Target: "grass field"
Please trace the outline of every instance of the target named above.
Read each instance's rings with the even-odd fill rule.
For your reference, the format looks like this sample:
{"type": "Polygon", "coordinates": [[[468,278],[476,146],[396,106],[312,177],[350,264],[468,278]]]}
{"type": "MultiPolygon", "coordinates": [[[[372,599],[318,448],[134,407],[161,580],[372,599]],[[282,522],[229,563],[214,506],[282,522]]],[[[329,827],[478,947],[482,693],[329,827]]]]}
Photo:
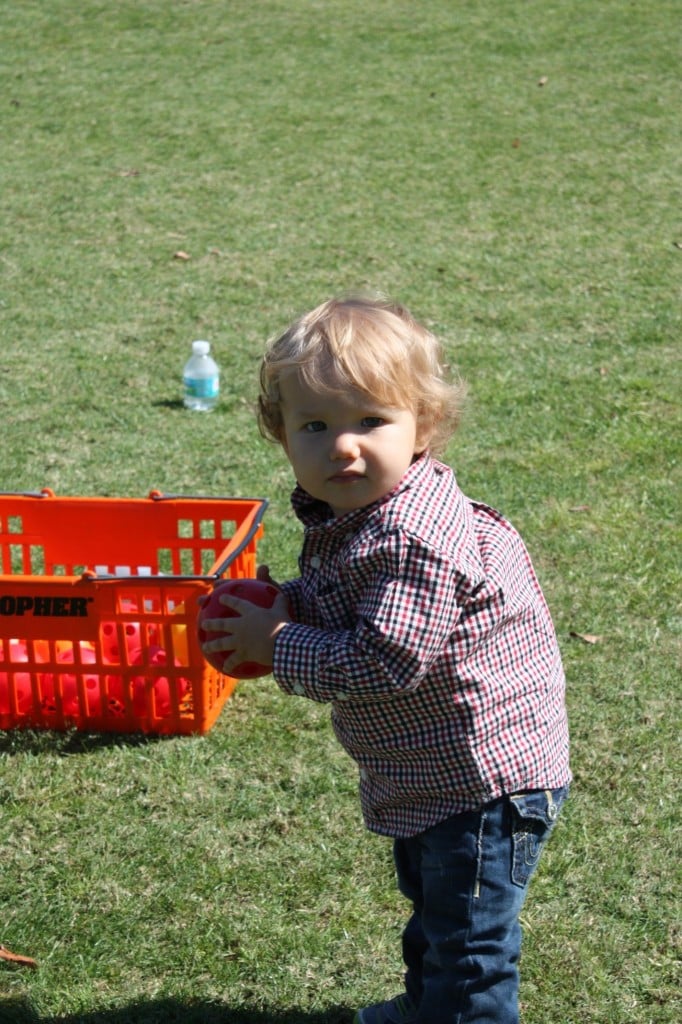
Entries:
{"type": "MultiPolygon", "coordinates": [[[[59,494],[147,495],[148,490],[270,498],[261,556],[279,579],[294,573],[300,531],[287,506],[291,480],[281,452],[257,436],[253,413],[258,358],[266,337],[330,294],[355,288],[378,288],[405,302],[440,335],[471,391],[466,421],[447,452],[465,492],[498,507],[521,528],[553,611],[567,669],[575,786],[524,910],[523,1004],[525,1024],[677,1024],[680,1018],[679,717],[680,679],[680,176],[678,4],[672,1],[586,3],[312,0],[5,0],[0,17],[0,487],[6,491],[51,488],[59,494]],[[209,337],[224,375],[220,407],[208,417],[185,412],[180,401],[181,368],[196,337],[209,337]]],[[[283,696],[271,679],[242,684],[207,737],[153,740],[22,732],[0,734],[0,943],[38,959],[37,972],[0,965],[1,1024],[250,1024],[343,1024],[355,1007],[400,989],[399,935],[406,911],[394,887],[389,843],[362,831],[354,770],[331,736],[327,709],[283,696]]]]}

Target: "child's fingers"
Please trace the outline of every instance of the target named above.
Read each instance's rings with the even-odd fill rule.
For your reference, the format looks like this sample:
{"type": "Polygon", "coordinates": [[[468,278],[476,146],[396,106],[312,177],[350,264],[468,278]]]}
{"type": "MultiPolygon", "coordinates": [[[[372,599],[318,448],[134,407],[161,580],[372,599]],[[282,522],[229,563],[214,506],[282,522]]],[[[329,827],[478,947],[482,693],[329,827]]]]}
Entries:
{"type": "Polygon", "coordinates": [[[231,622],[232,617],[227,616],[215,619],[201,619],[201,630],[208,632],[214,632],[227,633],[227,624],[231,622]]]}
{"type": "Polygon", "coordinates": [[[219,651],[233,651],[235,644],[230,634],[224,634],[214,639],[205,641],[201,646],[203,652],[208,653],[219,651]]]}
{"type": "MultiPolygon", "coordinates": [[[[202,629],[224,629],[224,625],[226,620],[241,616],[241,612],[254,607],[251,603],[240,598],[236,598],[230,595],[220,595],[218,602],[226,608],[226,612],[224,616],[219,618],[201,618],[200,623],[202,629]],[[233,615],[227,614],[228,609],[234,613],[233,615]]],[[[202,605],[206,605],[206,601],[200,598],[199,600],[202,605]]]]}

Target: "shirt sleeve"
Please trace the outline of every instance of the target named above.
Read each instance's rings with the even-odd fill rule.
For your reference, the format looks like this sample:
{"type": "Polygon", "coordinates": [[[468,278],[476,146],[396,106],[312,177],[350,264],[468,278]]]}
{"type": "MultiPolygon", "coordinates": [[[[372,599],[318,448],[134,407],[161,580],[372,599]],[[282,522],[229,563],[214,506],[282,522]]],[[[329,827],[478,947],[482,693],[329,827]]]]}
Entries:
{"type": "Polygon", "coordinates": [[[467,587],[466,579],[441,552],[409,535],[396,532],[377,549],[364,552],[348,569],[340,597],[338,587],[318,596],[323,618],[331,627],[322,629],[299,622],[284,627],[276,637],[273,671],[276,680],[283,690],[323,702],[342,700],[380,700],[417,688],[449,642],[460,614],[460,600],[467,587]],[[346,618],[340,610],[350,591],[353,595],[353,622],[346,628],[333,629],[334,609],[339,607],[339,619],[346,618]]]}
{"type": "Polygon", "coordinates": [[[298,577],[287,581],[281,584],[280,588],[288,600],[290,611],[293,619],[299,621],[302,617],[303,611],[301,587],[301,579],[298,577]]]}

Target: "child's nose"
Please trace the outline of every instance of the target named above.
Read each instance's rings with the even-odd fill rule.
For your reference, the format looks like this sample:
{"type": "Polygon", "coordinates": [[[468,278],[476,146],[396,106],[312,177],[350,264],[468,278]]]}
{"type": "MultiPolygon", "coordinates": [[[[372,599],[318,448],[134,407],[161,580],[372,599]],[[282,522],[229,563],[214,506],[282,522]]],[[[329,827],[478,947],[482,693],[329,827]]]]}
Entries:
{"type": "Polygon", "coordinates": [[[335,434],[332,452],[332,458],[337,459],[345,459],[358,457],[360,451],[357,436],[351,432],[346,431],[335,434]]]}

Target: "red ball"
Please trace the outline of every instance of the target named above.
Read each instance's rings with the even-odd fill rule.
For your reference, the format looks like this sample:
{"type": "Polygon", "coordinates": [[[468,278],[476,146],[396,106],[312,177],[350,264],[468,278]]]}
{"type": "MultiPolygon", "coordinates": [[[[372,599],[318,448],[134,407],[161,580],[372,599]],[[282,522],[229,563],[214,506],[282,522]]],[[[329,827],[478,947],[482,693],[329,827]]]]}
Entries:
{"type": "MultiPolygon", "coordinates": [[[[229,608],[220,602],[221,595],[226,594],[252,603],[263,608],[271,608],[280,591],[274,585],[255,579],[231,579],[223,582],[214,588],[208,600],[200,610],[197,624],[199,640],[201,644],[220,635],[217,631],[207,631],[202,628],[202,620],[209,619],[239,617],[239,613],[229,608]]],[[[231,676],[241,679],[258,677],[270,674],[272,665],[265,665],[255,662],[241,662],[230,672],[231,676]]],[[[220,672],[225,661],[231,652],[227,650],[222,650],[203,655],[207,661],[220,672]]],[[[226,632],[230,632],[226,624],[226,632]]]]}
{"type": "MultiPolygon", "coordinates": [[[[16,672],[15,664],[28,662],[29,658],[26,643],[21,640],[10,640],[6,642],[0,641],[0,657],[7,660],[10,668],[14,670],[13,681],[13,688],[10,680],[10,672],[0,671],[0,713],[8,714],[11,708],[10,687],[14,690],[18,713],[23,715],[31,710],[32,702],[31,675],[27,672],[16,672]],[[5,653],[4,643],[7,643],[7,648],[5,653]]],[[[40,657],[39,651],[36,656],[40,657]]]]}

